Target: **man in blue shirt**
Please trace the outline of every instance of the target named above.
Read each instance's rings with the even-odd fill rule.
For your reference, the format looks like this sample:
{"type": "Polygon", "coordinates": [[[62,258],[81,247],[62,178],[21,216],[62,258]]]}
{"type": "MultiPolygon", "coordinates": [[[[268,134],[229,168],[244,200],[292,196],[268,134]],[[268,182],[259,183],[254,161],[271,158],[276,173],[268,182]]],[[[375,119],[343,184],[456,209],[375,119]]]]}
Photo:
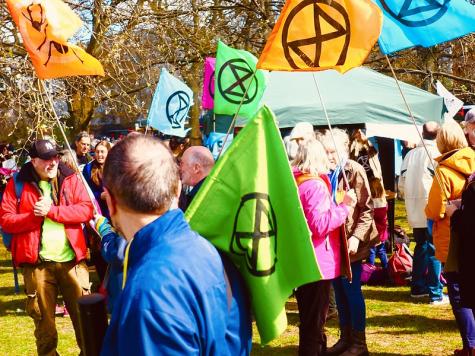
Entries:
{"type": "Polygon", "coordinates": [[[149,137],[136,135],[127,138],[117,144],[109,153],[104,169],[103,179],[108,207],[113,225],[128,242],[124,264],[124,288],[115,305],[110,324],[103,344],[102,355],[245,355],[250,353],[252,335],[249,303],[242,280],[231,264],[206,240],[191,230],[176,202],[180,191],[178,169],[171,154],[160,141],[149,137]]]}

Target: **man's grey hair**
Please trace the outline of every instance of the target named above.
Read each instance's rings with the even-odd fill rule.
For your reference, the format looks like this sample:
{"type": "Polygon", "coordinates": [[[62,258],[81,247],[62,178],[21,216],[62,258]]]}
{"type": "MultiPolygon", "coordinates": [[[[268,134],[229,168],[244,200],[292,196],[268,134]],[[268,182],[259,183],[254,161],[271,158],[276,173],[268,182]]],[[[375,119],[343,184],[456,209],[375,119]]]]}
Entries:
{"type": "Polygon", "coordinates": [[[85,131],[83,131],[78,133],[75,139],[75,142],[79,142],[82,138],[86,137],[90,139],[90,135],[85,131]]]}
{"type": "Polygon", "coordinates": [[[145,213],[163,213],[169,209],[174,198],[178,195],[179,183],[178,167],[170,151],[157,139],[143,135],[133,135],[119,141],[109,152],[104,166],[103,179],[104,186],[109,190],[118,203],[136,212],[145,213]]]}
{"type": "Polygon", "coordinates": [[[191,153],[190,156],[190,163],[194,164],[198,164],[202,167],[204,171],[208,171],[209,172],[214,165],[215,162],[212,154],[208,148],[201,146],[193,146],[187,149],[191,153]]]}

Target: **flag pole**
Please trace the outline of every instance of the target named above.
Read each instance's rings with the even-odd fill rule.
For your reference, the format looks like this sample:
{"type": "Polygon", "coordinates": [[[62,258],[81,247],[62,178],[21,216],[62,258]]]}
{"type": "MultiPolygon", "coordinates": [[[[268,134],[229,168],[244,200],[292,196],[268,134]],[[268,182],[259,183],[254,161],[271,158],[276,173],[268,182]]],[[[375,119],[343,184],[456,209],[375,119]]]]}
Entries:
{"type": "MultiPolygon", "coordinates": [[[[314,72],[312,76],[317,90],[317,91],[323,110],[332,139],[338,159],[340,165],[343,163],[334,135],[330,121],[328,115],[325,104],[320,91],[318,83],[315,76],[314,72]]],[[[343,179],[346,186],[349,191],[350,188],[349,183],[347,177],[344,167],[342,167],[343,179]]]]}
{"type": "Polygon", "coordinates": [[[225,145],[230,134],[230,133],[234,126],[238,116],[240,110],[243,104],[244,100],[253,81],[258,69],[256,68],[253,72],[248,85],[244,93],[238,106],[237,110],[229,127],[224,140],[221,148],[216,159],[216,161],[219,159],[225,147],[225,145]]]}
{"type": "MultiPolygon", "coordinates": [[[[43,80],[39,79],[42,88],[45,93],[49,103],[54,117],[60,130],[68,150],[73,157],[75,157],[75,152],[73,152],[69,144],[69,142],[62,125],[56,112],[54,106],[52,99],[48,92],[43,80]]],[[[95,204],[95,199],[91,192],[87,183],[79,167],[77,160],[73,159],[74,165],[78,172],[80,179],[84,185],[86,191],[91,201],[94,211],[94,215],[99,215],[98,209],[95,204]]]]}
{"type": "Polygon", "coordinates": [[[410,107],[403,92],[392,65],[389,58],[387,54],[385,56],[399,91],[401,95],[407,110],[414,126],[422,143],[435,175],[438,184],[441,190],[444,194],[447,202],[451,203],[448,196],[447,193],[443,187],[440,177],[437,171],[432,158],[430,154],[422,136],[417,126],[414,116],[410,107]]]}

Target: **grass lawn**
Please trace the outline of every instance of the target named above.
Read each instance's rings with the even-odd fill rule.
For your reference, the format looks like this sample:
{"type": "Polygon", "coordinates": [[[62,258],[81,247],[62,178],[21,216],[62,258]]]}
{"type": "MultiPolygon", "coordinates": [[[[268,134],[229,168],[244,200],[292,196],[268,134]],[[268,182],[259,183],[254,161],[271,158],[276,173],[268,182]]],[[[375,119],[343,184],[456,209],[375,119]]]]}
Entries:
{"type": "MultiPolygon", "coordinates": [[[[367,336],[369,348],[372,355],[453,355],[453,350],[462,347],[450,306],[430,306],[427,301],[414,301],[409,297],[409,287],[385,287],[364,287],[367,313],[367,336]]],[[[33,321],[24,313],[24,294],[15,295],[10,258],[9,254],[2,246],[0,250],[0,355],[32,355],[36,353],[33,331],[33,321]]],[[[298,343],[298,312],[289,310],[288,315],[289,326],[282,336],[263,348],[259,344],[259,336],[254,326],[254,338],[253,355],[296,355],[298,343]]],[[[74,333],[69,318],[57,317],[57,325],[59,336],[58,352],[62,355],[77,355],[79,351],[75,344],[74,333]]],[[[410,231],[405,220],[404,206],[399,201],[396,205],[396,223],[410,231]]],[[[336,341],[338,334],[338,324],[332,319],[327,326],[329,345],[336,341]]]]}

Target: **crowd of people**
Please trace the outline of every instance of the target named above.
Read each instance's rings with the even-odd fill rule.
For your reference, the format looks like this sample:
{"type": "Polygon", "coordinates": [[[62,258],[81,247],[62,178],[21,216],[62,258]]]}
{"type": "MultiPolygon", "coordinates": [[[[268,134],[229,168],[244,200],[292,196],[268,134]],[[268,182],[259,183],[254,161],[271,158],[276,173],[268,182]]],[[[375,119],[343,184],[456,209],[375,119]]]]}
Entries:
{"type": "MultiPolygon", "coordinates": [[[[252,341],[251,307],[243,280],[232,263],[206,240],[190,229],[183,215],[213,167],[214,157],[207,148],[165,141],[134,132],[112,145],[108,140],[93,140],[87,132],[81,132],[74,141],[74,152],[59,149],[53,140],[35,140],[28,151],[29,159],[19,170],[16,177],[23,185],[21,195],[17,196],[14,179],[9,180],[3,193],[0,214],[0,227],[12,236],[11,252],[16,266],[22,267],[27,300],[26,311],[34,322],[38,355],[55,355],[58,341],[55,318],[58,296],[62,296],[72,321],[78,345],[82,348],[76,299],[92,291],[86,257],[94,264],[100,281],[100,289],[106,296],[111,319],[101,354],[216,354],[245,355],[250,353],[252,341]]],[[[366,309],[361,280],[364,264],[375,265],[377,256],[384,271],[388,268],[387,245],[388,231],[386,194],[377,150],[360,129],[349,134],[341,129],[315,131],[310,123],[299,123],[284,140],[288,156],[322,276],[321,280],[298,287],[295,292],[299,313],[299,355],[369,355],[366,339],[366,309]],[[332,347],[327,346],[325,324],[330,315],[338,315],[340,337],[332,347]]],[[[413,298],[427,297],[430,304],[435,306],[450,303],[461,335],[463,348],[454,351],[456,355],[472,355],[475,351],[475,297],[471,256],[475,247],[473,214],[475,207],[475,109],[467,112],[463,130],[457,122],[444,123],[427,122],[423,127],[423,141],[405,155],[399,180],[399,189],[404,200],[415,243],[410,293],[413,298]],[[448,297],[442,292],[446,282],[448,297]]],[[[2,147],[2,161],[12,155],[7,148],[2,147]]]]}

